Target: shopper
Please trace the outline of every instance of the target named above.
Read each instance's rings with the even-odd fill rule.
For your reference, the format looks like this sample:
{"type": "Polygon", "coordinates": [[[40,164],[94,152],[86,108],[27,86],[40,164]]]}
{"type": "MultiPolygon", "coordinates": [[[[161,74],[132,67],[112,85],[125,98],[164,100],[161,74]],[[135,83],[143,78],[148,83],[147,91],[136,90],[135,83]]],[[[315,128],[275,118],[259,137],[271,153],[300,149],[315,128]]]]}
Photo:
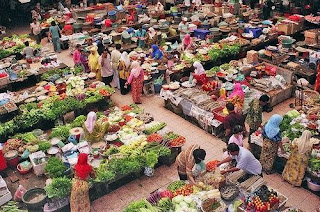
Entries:
{"type": "Polygon", "coordinates": [[[238,113],[235,112],[235,109],[233,104],[229,102],[229,103],[226,104],[226,107],[229,113],[227,117],[225,119],[223,123],[224,124],[225,134],[225,142],[228,142],[230,137],[232,136],[232,129],[236,127],[234,126],[240,125],[244,130],[245,128],[244,119],[242,115],[238,113]]]}
{"type": "Polygon", "coordinates": [[[153,27],[151,27],[148,29],[147,40],[148,48],[152,48],[150,47],[154,44],[157,44],[157,33],[153,27]]]}
{"type": "Polygon", "coordinates": [[[182,44],[182,51],[185,51],[190,49],[192,45],[192,40],[190,34],[186,34],[183,39],[182,44]]]}
{"type": "Polygon", "coordinates": [[[133,102],[137,104],[141,104],[141,95],[143,86],[144,78],[144,72],[142,68],[140,67],[140,63],[136,61],[133,61],[131,65],[131,70],[130,75],[126,83],[126,86],[131,85],[131,90],[133,102]]]}
{"type": "Polygon", "coordinates": [[[178,166],[177,168],[180,180],[187,180],[192,184],[196,184],[195,179],[192,173],[192,171],[195,165],[198,164],[201,166],[203,166],[200,164],[204,164],[204,160],[206,156],[206,152],[205,150],[200,148],[199,145],[195,144],[189,147],[185,150],[184,150],[177,156],[176,161],[176,162],[178,166]]]}
{"type": "Polygon", "coordinates": [[[74,66],[81,65],[81,51],[80,53],[81,45],[79,44],[77,44],[75,49],[73,53],[73,58],[74,66]]]}
{"type": "Polygon", "coordinates": [[[246,174],[251,175],[261,175],[262,167],[260,163],[253,155],[250,151],[243,147],[239,147],[236,143],[230,143],[227,148],[227,150],[230,155],[225,159],[218,163],[218,167],[222,164],[231,162],[234,158],[235,159],[237,163],[236,167],[231,168],[223,171],[221,171],[221,174],[243,170],[246,174]]]}
{"type": "Polygon", "coordinates": [[[137,37],[138,47],[141,48],[145,48],[145,42],[147,34],[146,30],[142,28],[141,28],[137,30],[135,34],[135,37],[137,37]]]}
{"type": "Polygon", "coordinates": [[[293,141],[289,158],[286,164],[282,174],[283,179],[285,180],[294,186],[301,186],[302,181],[305,175],[306,168],[307,168],[313,144],[311,140],[311,132],[307,130],[305,130],[300,138],[296,139],[293,141]]]}
{"type": "Polygon", "coordinates": [[[236,83],[234,86],[233,92],[231,94],[228,98],[229,98],[229,102],[230,101],[235,105],[235,109],[236,113],[242,113],[242,108],[244,103],[245,95],[244,90],[243,92],[242,85],[240,83],[236,83]]]}
{"type": "Polygon", "coordinates": [[[80,54],[81,52],[80,58],[81,64],[83,68],[83,70],[87,73],[91,72],[90,71],[88,63],[88,54],[86,50],[82,48],[81,47],[80,54]]]}
{"type": "Polygon", "coordinates": [[[263,144],[260,159],[263,169],[266,173],[266,174],[270,174],[273,168],[273,165],[277,155],[278,150],[279,146],[283,154],[284,152],[282,144],[282,139],[280,129],[280,124],[283,118],[279,115],[278,114],[274,114],[263,128],[262,131],[263,140],[263,144]]]}
{"type": "Polygon", "coordinates": [[[70,206],[71,212],[89,212],[90,210],[89,188],[89,185],[87,181],[89,179],[90,175],[93,171],[92,167],[88,164],[87,159],[88,161],[88,155],[85,153],[80,153],[78,157],[78,161],[74,168],[75,172],[75,176],[73,180],[72,185],[70,200],[70,206]]]}
{"type": "Polygon", "coordinates": [[[122,95],[126,95],[129,91],[131,89],[127,86],[125,86],[125,84],[127,81],[130,74],[129,67],[130,69],[131,62],[127,52],[123,52],[119,61],[118,70],[119,74],[120,90],[120,91],[122,95]]]}
{"type": "Polygon", "coordinates": [[[104,49],[103,40],[101,36],[100,36],[96,42],[98,50],[97,48],[97,50],[99,55],[102,55],[104,51],[105,47],[104,49]]]}
{"type": "Polygon", "coordinates": [[[24,48],[23,53],[22,53],[25,58],[28,59],[34,57],[34,50],[33,48],[29,46],[29,41],[27,41],[24,43],[26,47],[24,48]]]}
{"type": "Polygon", "coordinates": [[[100,55],[99,61],[101,69],[101,71],[102,81],[107,85],[111,86],[111,81],[112,83],[114,73],[111,64],[111,55],[108,49],[106,48],[101,56],[100,55]]]}
{"type": "Polygon", "coordinates": [[[153,44],[152,46],[152,50],[151,57],[156,60],[161,60],[163,58],[163,54],[162,52],[157,45],[153,44]]]}
{"type": "MultiPolygon", "coordinates": [[[[121,44],[116,44],[115,47],[116,47],[111,53],[111,61],[112,67],[114,74],[113,83],[114,81],[114,86],[119,89],[120,89],[119,75],[118,72],[119,61],[121,57],[120,48],[121,50],[121,44]]],[[[129,70],[128,71],[129,73],[129,70]]]]}
{"type": "Polygon", "coordinates": [[[185,17],[184,16],[178,26],[178,29],[180,33],[180,40],[182,41],[185,35],[188,33],[189,29],[189,24],[187,22],[188,19],[185,17]]]}
{"type": "Polygon", "coordinates": [[[31,34],[34,36],[37,43],[38,44],[42,43],[41,42],[42,37],[41,36],[41,28],[40,24],[37,19],[33,19],[33,21],[30,25],[31,30],[31,34]]]}
{"type": "Polygon", "coordinates": [[[51,25],[49,29],[49,36],[50,36],[53,43],[54,51],[59,53],[61,52],[60,41],[61,33],[60,35],[60,30],[59,26],[57,26],[55,21],[53,21],[52,20],[51,25]]]}
{"type": "Polygon", "coordinates": [[[102,80],[101,75],[101,73],[99,61],[99,55],[97,51],[97,47],[96,46],[92,46],[90,50],[90,54],[88,58],[88,64],[91,72],[97,73],[96,74],[96,79],[100,81],[102,80]]]}
{"type": "Polygon", "coordinates": [[[246,122],[249,126],[249,145],[251,142],[251,134],[257,131],[260,126],[261,126],[262,122],[262,115],[263,107],[268,104],[268,103],[270,100],[269,96],[264,94],[258,99],[256,98],[249,103],[249,107],[246,118],[246,122]]]}

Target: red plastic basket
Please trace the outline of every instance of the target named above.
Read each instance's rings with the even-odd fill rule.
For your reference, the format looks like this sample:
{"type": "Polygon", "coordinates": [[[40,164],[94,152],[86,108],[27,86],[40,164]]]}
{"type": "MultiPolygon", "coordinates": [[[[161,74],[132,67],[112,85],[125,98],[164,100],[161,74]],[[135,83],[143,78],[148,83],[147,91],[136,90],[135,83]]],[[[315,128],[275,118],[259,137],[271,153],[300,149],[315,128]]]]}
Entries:
{"type": "Polygon", "coordinates": [[[223,115],[218,112],[220,112],[224,109],[221,107],[219,108],[218,108],[214,110],[213,109],[213,114],[215,119],[221,122],[224,122],[226,117],[226,116],[223,115]]]}

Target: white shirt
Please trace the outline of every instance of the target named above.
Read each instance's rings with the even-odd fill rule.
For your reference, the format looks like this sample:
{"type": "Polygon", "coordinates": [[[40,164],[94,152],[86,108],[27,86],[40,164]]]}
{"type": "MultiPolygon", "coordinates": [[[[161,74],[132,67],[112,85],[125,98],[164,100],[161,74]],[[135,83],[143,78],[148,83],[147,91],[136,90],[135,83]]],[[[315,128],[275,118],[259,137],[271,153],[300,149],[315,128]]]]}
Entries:
{"type": "Polygon", "coordinates": [[[180,31],[180,36],[182,36],[183,37],[188,31],[189,24],[187,23],[184,24],[183,22],[180,22],[178,26],[178,30],[180,31]]]}
{"type": "Polygon", "coordinates": [[[102,62],[103,56],[100,56],[99,58],[99,62],[101,66],[101,76],[104,77],[108,77],[113,75],[113,71],[111,65],[110,55],[108,54],[107,58],[104,58],[104,66],[102,66],[102,62]]]}
{"type": "Polygon", "coordinates": [[[257,175],[261,174],[262,170],[262,167],[260,163],[253,155],[250,151],[243,147],[238,147],[240,148],[239,153],[237,156],[233,156],[231,157],[237,161],[237,165],[236,167],[243,170],[244,171],[249,174],[257,175]]]}
{"type": "Polygon", "coordinates": [[[31,29],[33,34],[36,35],[40,34],[41,30],[41,27],[39,22],[36,22],[36,25],[35,23],[31,23],[30,26],[31,29]]]}
{"type": "Polygon", "coordinates": [[[184,0],[184,3],[186,7],[190,7],[191,5],[191,1],[189,0],[184,0]]]}

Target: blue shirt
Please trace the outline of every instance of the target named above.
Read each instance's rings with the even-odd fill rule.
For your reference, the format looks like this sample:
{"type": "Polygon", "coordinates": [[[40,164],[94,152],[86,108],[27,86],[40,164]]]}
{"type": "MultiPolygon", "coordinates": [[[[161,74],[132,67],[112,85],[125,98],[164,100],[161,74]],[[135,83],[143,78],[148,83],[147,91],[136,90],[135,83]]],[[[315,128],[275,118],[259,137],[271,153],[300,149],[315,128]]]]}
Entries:
{"type": "Polygon", "coordinates": [[[50,26],[49,31],[51,34],[52,38],[59,38],[60,37],[59,34],[60,28],[57,26],[50,26]]]}

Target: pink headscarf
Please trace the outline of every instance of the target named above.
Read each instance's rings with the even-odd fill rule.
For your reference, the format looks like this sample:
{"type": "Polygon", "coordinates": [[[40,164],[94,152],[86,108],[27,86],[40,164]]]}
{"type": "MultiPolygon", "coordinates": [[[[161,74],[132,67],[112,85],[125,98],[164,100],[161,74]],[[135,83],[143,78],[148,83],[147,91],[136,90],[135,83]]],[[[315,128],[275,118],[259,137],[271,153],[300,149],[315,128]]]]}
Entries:
{"type": "Polygon", "coordinates": [[[139,77],[139,74],[140,76],[142,70],[144,70],[140,67],[140,63],[137,61],[133,61],[131,65],[131,72],[134,78],[135,76],[135,78],[139,77]]]}
{"type": "Polygon", "coordinates": [[[190,46],[192,41],[191,38],[190,34],[187,34],[184,36],[183,43],[185,46],[190,46]]]}
{"type": "Polygon", "coordinates": [[[232,93],[229,97],[230,99],[236,96],[238,96],[242,99],[246,98],[245,97],[245,96],[244,92],[240,83],[236,83],[235,85],[232,93]]]}
{"type": "Polygon", "coordinates": [[[97,119],[96,113],[92,111],[88,113],[87,118],[85,122],[85,126],[89,133],[92,133],[97,119]]]}

